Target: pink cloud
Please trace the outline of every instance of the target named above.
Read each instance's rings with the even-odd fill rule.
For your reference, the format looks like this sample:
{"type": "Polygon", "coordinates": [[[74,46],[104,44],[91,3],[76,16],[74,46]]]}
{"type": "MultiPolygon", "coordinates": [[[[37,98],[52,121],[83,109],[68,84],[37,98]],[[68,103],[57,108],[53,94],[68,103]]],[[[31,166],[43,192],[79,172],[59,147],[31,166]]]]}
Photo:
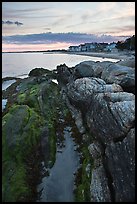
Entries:
{"type": "Polygon", "coordinates": [[[58,49],[66,49],[71,45],[68,43],[61,43],[57,42],[59,43],[47,44],[31,44],[33,45],[28,44],[30,45],[26,44],[21,45],[15,44],[2,44],[2,52],[8,52],[23,51],[34,51],[38,50],[39,51],[49,50],[58,49]]]}

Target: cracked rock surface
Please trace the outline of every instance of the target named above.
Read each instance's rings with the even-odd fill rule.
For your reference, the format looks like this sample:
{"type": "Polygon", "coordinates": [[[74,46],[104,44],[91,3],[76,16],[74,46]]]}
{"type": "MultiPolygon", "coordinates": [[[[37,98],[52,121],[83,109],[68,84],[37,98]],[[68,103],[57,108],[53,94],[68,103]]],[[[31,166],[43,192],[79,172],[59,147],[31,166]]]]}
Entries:
{"type": "Polygon", "coordinates": [[[64,68],[60,67],[58,74],[61,74],[62,78],[60,78],[60,89],[63,87],[66,99],[68,103],[79,130],[85,126],[85,131],[82,133],[88,132],[89,137],[86,144],[87,145],[91,156],[94,161],[91,172],[90,193],[91,202],[134,202],[135,198],[135,123],[134,125],[135,119],[135,71],[134,66],[130,67],[130,64],[134,64],[133,59],[132,62],[128,62],[128,67],[125,62],[114,63],[110,62],[94,62],[86,61],[79,64],[72,68],[71,73],[70,70],[66,65],[64,68]],[[63,74],[65,69],[65,76],[63,74]]]}

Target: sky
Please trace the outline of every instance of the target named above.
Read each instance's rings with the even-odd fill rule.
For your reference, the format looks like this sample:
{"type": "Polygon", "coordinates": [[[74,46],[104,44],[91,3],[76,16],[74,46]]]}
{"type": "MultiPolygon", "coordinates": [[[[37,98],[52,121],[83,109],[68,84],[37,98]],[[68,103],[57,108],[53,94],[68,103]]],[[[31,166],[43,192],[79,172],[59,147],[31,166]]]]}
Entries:
{"type": "Polygon", "coordinates": [[[2,52],[17,51],[30,51],[41,50],[64,49],[68,49],[69,46],[83,44],[83,43],[100,42],[105,42],[110,43],[124,40],[130,37],[135,34],[135,2],[2,2],[2,52]]]}

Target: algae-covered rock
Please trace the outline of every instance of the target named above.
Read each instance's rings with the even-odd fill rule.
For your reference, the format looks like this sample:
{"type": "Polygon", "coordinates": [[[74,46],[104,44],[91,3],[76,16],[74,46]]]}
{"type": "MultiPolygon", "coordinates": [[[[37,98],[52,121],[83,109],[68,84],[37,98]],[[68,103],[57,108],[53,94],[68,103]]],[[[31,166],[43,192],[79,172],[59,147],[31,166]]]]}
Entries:
{"type": "MultiPolygon", "coordinates": [[[[10,86],[7,90],[8,102],[6,110],[3,114],[2,125],[3,125],[2,140],[3,145],[2,149],[3,153],[3,170],[2,177],[3,175],[2,186],[2,198],[4,202],[13,201],[11,202],[24,201],[33,201],[36,193],[36,186],[38,182],[38,176],[37,181],[33,181],[33,177],[34,178],[38,171],[38,165],[40,165],[40,161],[41,160],[37,161],[37,155],[43,153],[38,148],[42,147],[42,149],[47,148],[45,152],[49,151],[45,158],[45,163],[50,164],[50,168],[54,164],[55,160],[56,148],[56,130],[55,126],[58,120],[58,113],[57,107],[60,103],[58,95],[59,93],[55,83],[53,83],[49,80],[44,80],[37,81],[37,77],[30,77],[20,81],[20,82],[14,85],[14,91],[17,93],[14,96],[14,101],[12,95],[10,95],[10,86]],[[44,133],[45,128],[48,130],[48,134],[46,136],[44,133]],[[45,140],[46,137],[46,144],[42,144],[43,139],[45,140]]],[[[13,87],[12,92],[13,94],[13,87]]]]}
{"type": "Polygon", "coordinates": [[[48,73],[52,72],[47,69],[41,68],[36,68],[32,69],[29,73],[29,76],[34,76],[32,77],[36,76],[36,77],[46,74],[50,74],[48,73]]]}
{"type": "Polygon", "coordinates": [[[41,129],[42,125],[42,120],[38,114],[33,110],[26,105],[14,105],[9,111],[3,118],[2,123],[2,159],[3,168],[2,175],[2,186],[3,198],[2,198],[4,202],[13,202],[23,200],[31,193],[31,189],[30,191],[27,181],[27,179],[26,162],[25,164],[26,157],[29,157],[29,155],[32,151],[32,148],[37,144],[40,137],[41,129]]]}

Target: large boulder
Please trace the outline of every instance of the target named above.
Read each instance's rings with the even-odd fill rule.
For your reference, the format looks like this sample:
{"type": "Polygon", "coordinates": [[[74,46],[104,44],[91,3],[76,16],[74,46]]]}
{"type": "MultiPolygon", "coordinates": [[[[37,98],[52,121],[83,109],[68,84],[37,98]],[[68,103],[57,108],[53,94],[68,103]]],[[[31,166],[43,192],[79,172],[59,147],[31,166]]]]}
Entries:
{"type": "Polygon", "coordinates": [[[94,71],[92,67],[94,66],[95,62],[91,61],[85,61],[83,62],[82,62],[75,66],[75,74],[76,78],[86,77],[90,77],[94,76],[94,71]]]}
{"type": "Polygon", "coordinates": [[[110,190],[108,186],[108,179],[105,172],[103,165],[102,164],[97,167],[93,169],[92,174],[90,189],[91,198],[91,202],[111,202],[111,199],[110,190]]]}
{"type": "Polygon", "coordinates": [[[135,129],[131,129],[123,141],[119,141],[115,143],[113,142],[107,147],[105,151],[106,157],[106,164],[109,172],[110,172],[112,179],[112,187],[115,193],[115,202],[134,202],[135,200],[135,129]]]}
{"type": "Polygon", "coordinates": [[[91,202],[110,202],[111,200],[111,195],[108,183],[108,180],[105,169],[103,165],[102,156],[104,153],[104,152],[103,148],[99,142],[95,141],[94,142],[90,144],[88,148],[91,155],[94,160],[94,166],[91,173],[91,181],[90,190],[91,198],[91,202]]]}
{"type": "Polygon", "coordinates": [[[108,61],[100,62],[99,61],[95,62],[90,60],[91,61],[85,61],[80,63],[75,66],[74,70],[74,74],[76,78],[89,77],[100,77],[103,70],[104,69],[110,65],[110,64],[114,64],[113,63],[108,61]]]}
{"type": "Polygon", "coordinates": [[[134,190],[135,188],[135,134],[134,126],[135,118],[135,97],[134,93],[135,81],[135,74],[133,68],[126,66],[119,65],[118,63],[106,62],[93,62],[87,61],[81,63],[75,67],[71,73],[71,77],[67,77],[67,82],[63,88],[66,95],[67,106],[71,109],[72,115],[74,115],[75,121],[79,130],[83,135],[83,141],[88,148],[92,162],[91,172],[90,193],[90,202],[134,202],[135,196],[134,190]],[[74,75],[73,80],[69,79],[74,75]],[[85,137],[86,134],[88,138],[85,137]]]}
{"type": "Polygon", "coordinates": [[[52,72],[47,69],[43,68],[36,68],[32,69],[29,73],[29,76],[34,77],[36,77],[44,75],[51,73],[52,72]]]}
{"type": "Polygon", "coordinates": [[[126,134],[127,134],[130,129],[134,125],[135,117],[135,95],[131,93],[120,92],[116,93],[98,93],[93,95],[87,114],[86,113],[87,124],[90,130],[96,137],[96,139],[105,144],[109,143],[111,140],[115,140],[118,138],[122,137],[126,134]]]}
{"type": "Polygon", "coordinates": [[[135,91],[135,69],[134,69],[130,67],[124,66],[117,64],[113,64],[107,67],[107,68],[103,70],[101,77],[106,83],[115,83],[121,85],[125,92],[126,91],[134,93],[135,91]]]}
{"type": "Polygon", "coordinates": [[[62,64],[58,66],[57,67],[57,79],[60,86],[65,85],[68,83],[69,83],[71,76],[72,76],[71,71],[68,66],[65,65],[67,64],[62,64]]]}
{"type": "Polygon", "coordinates": [[[120,61],[117,62],[117,64],[124,66],[135,68],[135,58],[133,57],[131,58],[130,58],[120,61]]]}
{"type": "Polygon", "coordinates": [[[92,98],[92,97],[94,94],[95,93],[112,92],[115,92],[122,91],[122,88],[118,85],[114,84],[110,85],[107,85],[102,79],[93,77],[84,77],[86,78],[81,78],[76,80],[72,83],[68,84],[67,89],[68,87],[67,94],[67,95],[70,101],[71,102],[77,106],[77,107],[82,109],[85,112],[88,108],[91,102],[92,98]]]}
{"type": "Polygon", "coordinates": [[[40,126],[42,122],[40,122],[40,118],[39,115],[32,109],[28,107],[30,106],[24,105],[16,105],[10,109],[9,113],[6,114],[3,118],[3,136],[6,142],[7,147],[11,150],[10,151],[15,148],[20,146],[21,147],[22,145],[22,150],[25,149],[26,153],[29,148],[29,140],[32,140],[32,145],[33,145],[39,137],[40,133],[40,126]],[[39,127],[39,129],[38,130],[35,126],[39,127]],[[39,125],[37,123],[38,121],[39,125]]]}

